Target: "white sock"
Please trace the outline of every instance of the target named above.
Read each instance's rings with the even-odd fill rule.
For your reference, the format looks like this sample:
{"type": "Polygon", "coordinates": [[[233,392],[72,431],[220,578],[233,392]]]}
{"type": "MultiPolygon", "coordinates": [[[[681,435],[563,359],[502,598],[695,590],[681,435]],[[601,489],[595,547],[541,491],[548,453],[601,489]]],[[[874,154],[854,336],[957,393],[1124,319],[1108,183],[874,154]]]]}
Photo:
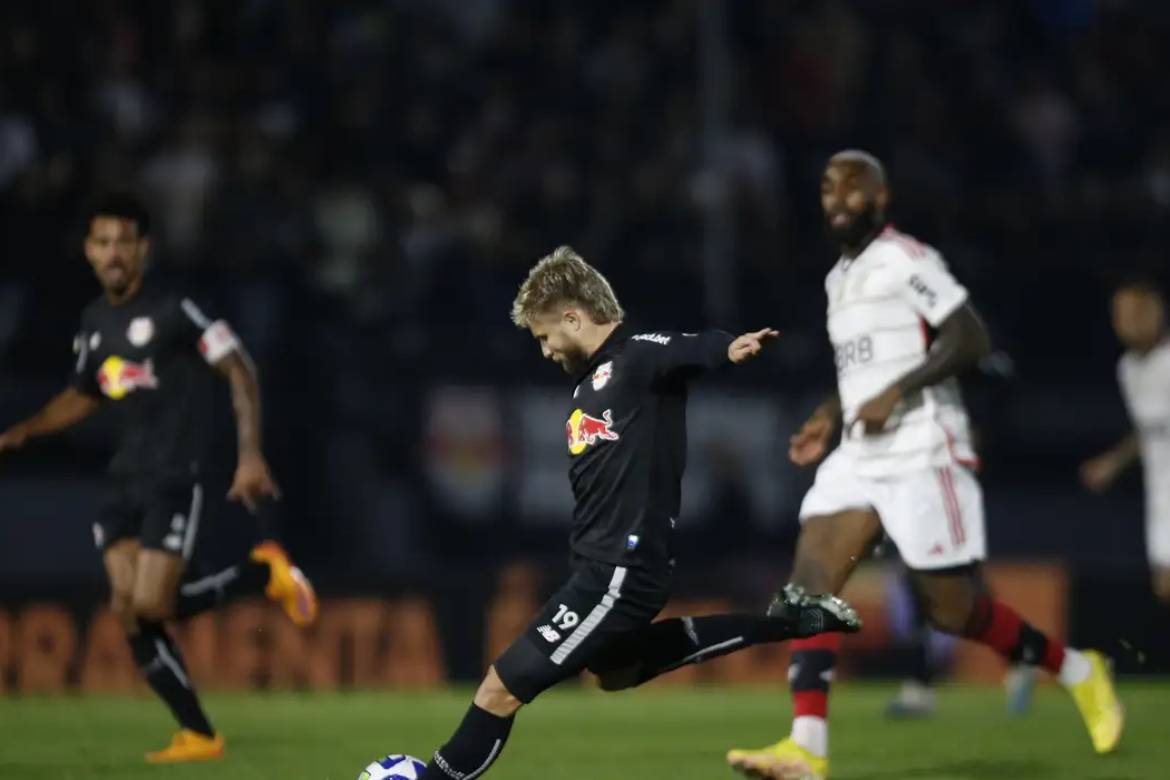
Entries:
{"type": "Polygon", "coordinates": [[[794,718],[791,733],[791,738],[796,744],[820,758],[826,757],[828,750],[828,730],[827,721],[823,718],[812,716],[799,716],[794,718]]]}
{"type": "Polygon", "coordinates": [[[1080,683],[1087,679],[1090,675],[1092,667],[1087,657],[1076,649],[1066,648],[1059,675],[1060,682],[1067,687],[1080,683]]]}

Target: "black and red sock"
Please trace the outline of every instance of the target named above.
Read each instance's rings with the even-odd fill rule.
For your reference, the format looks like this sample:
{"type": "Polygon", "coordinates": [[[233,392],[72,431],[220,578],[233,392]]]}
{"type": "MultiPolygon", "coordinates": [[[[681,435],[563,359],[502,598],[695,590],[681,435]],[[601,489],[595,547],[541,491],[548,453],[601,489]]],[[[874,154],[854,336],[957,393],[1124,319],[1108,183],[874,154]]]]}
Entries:
{"type": "Polygon", "coordinates": [[[1060,675],[1066,654],[1066,648],[1064,644],[1044,634],[1023,620],[1013,609],[1002,603],[981,595],[977,601],[964,633],[966,637],[990,647],[1012,662],[1041,667],[1055,675],[1060,675]]]}

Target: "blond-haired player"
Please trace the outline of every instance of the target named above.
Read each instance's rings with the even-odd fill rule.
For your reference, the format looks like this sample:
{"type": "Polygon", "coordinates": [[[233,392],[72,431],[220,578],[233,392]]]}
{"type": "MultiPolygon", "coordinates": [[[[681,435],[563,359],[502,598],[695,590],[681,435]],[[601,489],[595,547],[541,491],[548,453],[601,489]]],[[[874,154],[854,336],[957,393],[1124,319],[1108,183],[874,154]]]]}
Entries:
{"type": "Polygon", "coordinates": [[[720,615],[652,621],[667,602],[674,566],[670,540],[678,513],[686,449],[686,399],[690,381],[707,372],[752,359],[777,332],[765,329],[734,338],[717,330],[688,334],[661,330],[638,333],[623,324],[624,312],[605,277],[568,247],[561,247],[534,265],[513,304],[512,321],[535,337],[545,358],[557,363],[574,379],[564,424],[569,474],[575,502],[571,535],[572,575],[539,612],[525,632],[492,664],[457,732],[432,756],[422,780],[471,780],[486,772],[504,749],[516,712],[546,689],[589,668],[607,691],[631,687],[684,664],[697,663],[756,644],[833,630],[855,631],[861,626],[851,608],[833,597],[807,597],[772,616],[720,615]]]}

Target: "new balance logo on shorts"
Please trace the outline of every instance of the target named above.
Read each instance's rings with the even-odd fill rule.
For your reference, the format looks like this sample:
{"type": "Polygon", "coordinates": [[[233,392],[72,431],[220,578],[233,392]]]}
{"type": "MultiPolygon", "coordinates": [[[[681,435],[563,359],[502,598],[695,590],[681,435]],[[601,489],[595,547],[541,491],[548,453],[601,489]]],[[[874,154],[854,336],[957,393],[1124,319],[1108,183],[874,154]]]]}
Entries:
{"type": "Polygon", "coordinates": [[[545,624],[538,627],[537,631],[539,632],[544,639],[550,643],[555,643],[561,640],[561,634],[549,625],[545,624]]]}

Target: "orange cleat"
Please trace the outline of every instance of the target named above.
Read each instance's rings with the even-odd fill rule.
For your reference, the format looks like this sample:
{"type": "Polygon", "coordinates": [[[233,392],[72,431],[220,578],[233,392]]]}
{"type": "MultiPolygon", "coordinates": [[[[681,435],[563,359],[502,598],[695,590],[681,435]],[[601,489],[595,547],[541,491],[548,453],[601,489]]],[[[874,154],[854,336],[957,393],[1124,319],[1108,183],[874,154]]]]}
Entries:
{"type": "Polygon", "coordinates": [[[161,750],[147,753],[144,758],[148,764],[169,764],[216,760],[223,757],[225,745],[223,737],[218,733],[210,737],[184,728],[174,735],[169,746],[161,750]]]}
{"type": "Polygon", "coordinates": [[[252,551],[250,556],[252,560],[268,564],[270,571],[269,580],[265,592],[268,598],[281,604],[288,617],[299,627],[309,626],[316,620],[318,612],[318,602],[313,586],[301,570],[292,564],[286,552],[281,545],[273,541],[266,541],[256,546],[252,551]]]}

